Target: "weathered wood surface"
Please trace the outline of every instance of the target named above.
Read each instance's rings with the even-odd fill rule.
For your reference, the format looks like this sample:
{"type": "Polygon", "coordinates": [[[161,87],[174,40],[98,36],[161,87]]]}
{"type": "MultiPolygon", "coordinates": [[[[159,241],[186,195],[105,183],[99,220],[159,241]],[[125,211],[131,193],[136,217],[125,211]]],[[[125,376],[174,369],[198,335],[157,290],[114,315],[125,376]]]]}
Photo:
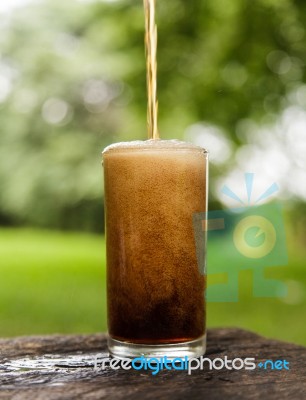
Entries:
{"type": "Polygon", "coordinates": [[[280,399],[301,400],[306,399],[306,348],[292,344],[267,339],[250,332],[237,329],[214,329],[208,331],[208,345],[206,355],[212,358],[227,356],[232,359],[236,358],[255,357],[256,363],[270,359],[286,359],[290,364],[290,370],[265,370],[258,368],[252,371],[236,370],[229,371],[224,369],[219,371],[197,370],[188,375],[186,371],[162,371],[153,377],[151,371],[119,370],[115,371],[109,369],[97,371],[86,360],[92,360],[96,353],[108,357],[105,335],[28,337],[4,340],[0,340],[0,399],[22,400],[27,399],[33,400],[98,399],[192,399],[211,400],[230,399],[280,399]]]}

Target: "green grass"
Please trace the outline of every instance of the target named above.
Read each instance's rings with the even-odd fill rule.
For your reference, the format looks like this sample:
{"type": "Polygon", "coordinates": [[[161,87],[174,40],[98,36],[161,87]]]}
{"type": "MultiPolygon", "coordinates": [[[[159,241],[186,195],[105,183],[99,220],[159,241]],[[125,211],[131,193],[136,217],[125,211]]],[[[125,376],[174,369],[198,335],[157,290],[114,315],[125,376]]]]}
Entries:
{"type": "MultiPolygon", "coordinates": [[[[63,333],[83,333],[106,331],[105,247],[105,242],[103,236],[73,233],[64,233],[24,229],[0,229],[0,337],[20,335],[63,333]]],[[[292,238],[289,242],[289,266],[285,268],[271,268],[267,270],[267,276],[288,281],[289,295],[282,299],[257,299],[252,297],[252,275],[250,271],[243,271],[239,279],[240,286],[238,303],[208,303],[208,326],[240,326],[268,336],[306,345],[306,290],[306,276],[304,264],[305,249],[292,238]]],[[[209,250],[217,256],[222,244],[218,243],[209,250]]],[[[209,276],[208,283],[212,284],[214,278],[209,276]]]]}
{"type": "Polygon", "coordinates": [[[0,233],[0,269],[1,273],[0,288],[0,336],[58,333],[86,333],[106,330],[105,259],[105,243],[103,237],[90,235],[28,230],[12,230],[2,229],[0,233]]]}

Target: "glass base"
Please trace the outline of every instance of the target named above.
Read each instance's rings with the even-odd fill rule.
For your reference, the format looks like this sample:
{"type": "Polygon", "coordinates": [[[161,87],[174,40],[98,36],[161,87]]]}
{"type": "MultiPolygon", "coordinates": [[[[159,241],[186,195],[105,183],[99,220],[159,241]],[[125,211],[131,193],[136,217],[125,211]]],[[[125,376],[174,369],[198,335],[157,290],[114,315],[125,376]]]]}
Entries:
{"type": "Polygon", "coordinates": [[[171,344],[148,345],[144,344],[135,344],[116,340],[110,337],[108,339],[108,347],[111,356],[121,359],[127,358],[131,359],[142,356],[148,358],[160,358],[165,356],[169,359],[188,357],[189,358],[197,358],[203,356],[206,350],[206,334],[195,340],[181,343],[171,344]]]}

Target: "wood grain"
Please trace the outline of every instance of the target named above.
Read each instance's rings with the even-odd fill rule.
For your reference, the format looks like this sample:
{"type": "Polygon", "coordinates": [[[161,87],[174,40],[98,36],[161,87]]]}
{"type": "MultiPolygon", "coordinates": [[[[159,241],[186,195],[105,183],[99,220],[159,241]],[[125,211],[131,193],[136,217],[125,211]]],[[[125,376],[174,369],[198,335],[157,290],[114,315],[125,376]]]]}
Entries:
{"type": "Polygon", "coordinates": [[[255,357],[256,363],[270,359],[286,359],[289,363],[290,370],[265,370],[258,368],[252,371],[223,369],[219,371],[197,370],[188,375],[186,371],[172,371],[164,370],[154,377],[150,371],[120,370],[115,371],[110,369],[95,371],[92,365],[85,365],[84,360],[92,360],[96,353],[107,357],[106,335],[24,337],[4,340],[0,340],[0,399],[22,400],[27,399],[35,400],[76,399],[159,399],[210,399],[214,400],[225,399],[292,399],[306,399],[306,348],[292,344],[264,338],[248,331],[233,328],[231,329],[213,329],[208,331],[208,341],[207,356],[213,358],[226,356],[230,359],[236,358],[255,357]],[[23,367],[19,371],[16,366],[23,367]]]}

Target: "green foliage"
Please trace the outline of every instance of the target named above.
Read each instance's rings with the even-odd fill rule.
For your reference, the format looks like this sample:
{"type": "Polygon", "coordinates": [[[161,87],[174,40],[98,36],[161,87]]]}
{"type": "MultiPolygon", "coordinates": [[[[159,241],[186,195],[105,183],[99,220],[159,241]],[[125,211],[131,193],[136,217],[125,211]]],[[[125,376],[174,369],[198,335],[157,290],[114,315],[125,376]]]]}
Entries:
{"type": "MultiPolygon", "coordinates": [[[[0,214],[10,221],[52,227],[97,230],[103,228],[101,151],[106,145],[116,141],[146,138],[146,93],[143,36],[144,24],[142,2],[128,0],[109,3],[48,0],[22,8],[0,26],[0,214]]],[[[273,119],[286,104],[286,93],[305,80],[304,66],[306,61],[305,30],[305,3],[301,1],[279,0],[230,1],[226,0],[158,1],[159,51],[159,82],[160,128],[163,138],[183,138],[186,128],[195,122],[204,121],[221,126],[237,147],[244,139],[236,133],[239,122],[246,118],[259,119],[264,116],[273,119]]],[[[216,175],[220,172],[215,168],[212,175],[216,175]]]]}

